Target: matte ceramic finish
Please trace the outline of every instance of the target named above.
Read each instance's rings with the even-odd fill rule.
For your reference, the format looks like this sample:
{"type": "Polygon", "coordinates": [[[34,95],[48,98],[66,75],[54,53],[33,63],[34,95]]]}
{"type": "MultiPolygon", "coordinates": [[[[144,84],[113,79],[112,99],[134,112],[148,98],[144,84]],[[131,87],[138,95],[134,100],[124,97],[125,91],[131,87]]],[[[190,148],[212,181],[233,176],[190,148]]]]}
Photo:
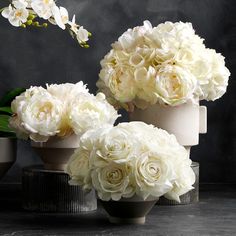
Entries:
{"type": "Polygon", "coordinates": [[[100,200],[104,208],[107,212],[109,215],[109,220],[111,223],[124,224],[144,224],[145,222],[145,218],[148,213],[152,208],[154,206],[158,199],[156,198],[150,198],[146,200],[141,201],[139,197],[135,196],[136,197],[125,199],[127,198],[123,198],[119,201],[104,201],[100,200]]]}
{"type": "Polygon", "coordinates": [[[63,139],[56,137],[54,137],[43,143],[41,142],[35,142],[31,141],[31,145],[33,148],[39,155],[44,164],[45,169],[50,170],[59,170],[63,171],[64,170],[67,163],[73,153],[78,146],[79,144],[79,136],[73,135],[63,139]]]}
{"type": "Polygon", "coordinates": [[[16,158],[17,140],[14,138],[2,138],[4,137],[0,138],[0,178],[4,176],[4,175],[13,164],[15,162],[16,158]]]}
{"type": "Polygon", "coordinates": [[[146,123],[155,125],[155,126],[163,129],[176,136],[177,139],[180,144],[186,146],[191,146],[199,144],[199,133],[206,133],[206,115],[207,115],[206,111],[206,107],[202,107],[196,104],[191,103],[182,104],[182,105],[171,107],[173,106],[161,106],[158,104],[151,106],[144,110],[139,109],[135,109],[134,112],[130,113],[130,121],[142,121],[146,123]]]}

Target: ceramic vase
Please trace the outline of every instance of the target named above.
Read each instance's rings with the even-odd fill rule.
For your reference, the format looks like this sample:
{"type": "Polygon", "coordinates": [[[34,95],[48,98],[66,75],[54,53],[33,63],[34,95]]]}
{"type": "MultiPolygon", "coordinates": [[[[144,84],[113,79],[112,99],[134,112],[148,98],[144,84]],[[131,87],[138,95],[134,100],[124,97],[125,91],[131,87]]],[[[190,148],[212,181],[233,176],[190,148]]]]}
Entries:
{"type": "Polygon", "coordinates": [[[144,110],[139,109],[135,109],[133,113],[129,113],[130,121],[142,121],[148,124],[152,124],[157,127],[163,129],[167,131],[171,134],[174,134],[180,144],[186,147],[190,147],[196,145],[198,145],[199,141],[199,133],[207,133],[207,110],[205,106],[198,106],[200,105],[189,102],[178,106],[162,106],[158,104],[153,105],[144,110]]]}
{"type": "Polygon", "coordinates": [[[146,219],[146,216],[155,204],[157,202],[158,198],[150,197],[145,200],[144,200],[140,197],[136,195],[134,197],[130,198],[122,198],[118,201],[114,201],[112,200],[108,201],[104,201],[100,200],[101,203],[105,210],[108,214],[109,221],[112,223],[119,224],[144,224],[146,219]]]}
{"type": "Polygon", "coordinates": [[[55,170],[64,171],[64,169],[71,156],[75,150],[79,145],[79,139],[80,137],[75,135],[71,135],[71,136],[64,138],[54,137],[50,138],[47,142],[37,142],[31,141],[31,145],[36,152],[44,163],[44,168],[47,170],[55,170]]]}
{"type": "Polygon", "coordinates": [[[8,170],[14,163],[16,159],[17,145],[17,139],[15,138],[0,137],[0,175],[0,179],[3,177],[8,170]]]}

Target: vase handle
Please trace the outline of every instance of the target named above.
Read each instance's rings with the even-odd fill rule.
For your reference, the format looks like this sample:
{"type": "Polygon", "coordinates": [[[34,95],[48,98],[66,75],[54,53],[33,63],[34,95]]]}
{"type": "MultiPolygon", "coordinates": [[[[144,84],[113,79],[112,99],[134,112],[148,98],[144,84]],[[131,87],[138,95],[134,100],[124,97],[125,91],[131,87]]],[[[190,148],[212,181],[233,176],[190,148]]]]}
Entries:
{"type": "Polygon", "coordinates": [[[200,106],[199,109],[199,116],[200,114],[199,121],[199,133],[202,134],[207,133],[207,110],[206,106],[200,106]]]}

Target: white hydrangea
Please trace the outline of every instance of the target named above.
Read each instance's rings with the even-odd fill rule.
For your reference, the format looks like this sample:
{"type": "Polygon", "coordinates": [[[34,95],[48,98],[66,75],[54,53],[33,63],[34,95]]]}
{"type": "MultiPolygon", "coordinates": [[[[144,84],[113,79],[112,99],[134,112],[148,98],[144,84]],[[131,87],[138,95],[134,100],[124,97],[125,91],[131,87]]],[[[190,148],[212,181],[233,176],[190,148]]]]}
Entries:
{"type": "Polygon", "coordinates": [[[225,66],[224,57],[220,54],[215,52],[215,50],[207,49],[204,44],[203,39],[196,35],[191,23],[175,22],[177,23],[167,22],[160,24],[156,27],[152,27],[151,22],[145,21],[143,25],[128,30],[120,36],[116,42],[112,44],[112,49],[104,58],[101,62],[101,69],[97,85],[100,91],[108,96],[108,101],[117,106],[129,109],[133,106],[144,109],[151,105],[158,103],[174,106],[187,102],[190,100],[197,102],[202,99],[213,100],[220,98],[226,91],[230,74],[229,70],[225,66]]]}

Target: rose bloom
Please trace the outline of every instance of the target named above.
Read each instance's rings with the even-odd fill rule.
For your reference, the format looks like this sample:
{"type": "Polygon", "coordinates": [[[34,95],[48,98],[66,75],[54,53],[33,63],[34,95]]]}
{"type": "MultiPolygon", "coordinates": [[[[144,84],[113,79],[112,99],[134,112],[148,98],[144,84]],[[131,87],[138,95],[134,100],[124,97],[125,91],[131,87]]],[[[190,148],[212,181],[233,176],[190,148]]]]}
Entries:
{"type": "Polygon", "coordinates": [[[70,176],[73,183],[80,185],[87,189],[89,179],[92,182],[90,187],[95,189],[100,199],[106,201],[113,200],[117,201],[122,198],[128,198],[136,195],[146,199],[150,196],[158,198],[164,195],[169,198],[178,201],[180,196],[193,188],[192,186],[195,180],[195,176],[191,167],[191,161],[185,148],[179,145],[174,135],[170,135],[165,131],[146,124],[142,122],[132,122],[128,123],[121,123],[115,127],[109,126],[89,131],[84,134],[81,138],[81,143],[79,148],[72,157],[69,162],[66,171],[70,176]],[[89,153],[85,150],[89,145],[89,153]]]}

